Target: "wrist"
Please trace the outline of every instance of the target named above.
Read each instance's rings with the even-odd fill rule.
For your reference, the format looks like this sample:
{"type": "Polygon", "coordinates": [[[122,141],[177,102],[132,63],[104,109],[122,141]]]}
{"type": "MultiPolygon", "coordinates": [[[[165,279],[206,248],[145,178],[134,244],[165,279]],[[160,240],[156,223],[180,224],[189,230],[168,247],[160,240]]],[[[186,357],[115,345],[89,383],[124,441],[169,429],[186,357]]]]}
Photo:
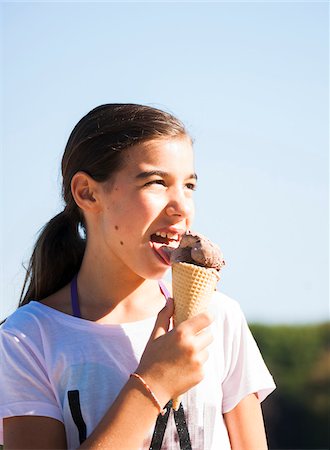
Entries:
{"type": "Polygon", "coordinates": [[[154,396],[162,409],[166,405],[171,398],[171,394],[167,392],[164,386],[161,381],[161,377],[153,377],[149,372],[140,371],[138,367],[135,372],[135,373],[141,377],[143,381],[148,387],[143,386],[143,383],[135,377],[130,377],[137,380],[135,381],[140,384],[145,394],[151,398],[154,396]],[[152,395],[148,392],[148,388],[152,391],[152,395]]]}
{"type": "Polygon", "coordinates": [[[130,375],[130,378],[135,378],[140,384],[143,387],[145,396],[147,394],[149,398],[157,408],[159,413],[163,416],[166,412],[166,409],[163,408],[162,404],[159,400],[155,394],[152,389],[142,376],[140,375],[136,372],[135,372],[130,375]]]}

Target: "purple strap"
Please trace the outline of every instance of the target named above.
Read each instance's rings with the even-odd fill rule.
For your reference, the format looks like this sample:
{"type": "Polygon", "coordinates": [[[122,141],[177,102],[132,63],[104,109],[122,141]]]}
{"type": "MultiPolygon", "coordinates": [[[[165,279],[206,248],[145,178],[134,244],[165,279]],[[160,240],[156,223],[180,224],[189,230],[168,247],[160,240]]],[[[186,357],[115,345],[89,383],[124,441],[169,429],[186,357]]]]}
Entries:
{"type": "Polygon", "coordinates": [[[160,289],[162,293],[166,299],[166,300],[171,297],[171,295],[166,286],[162,280],[159,280],[158,282],[160,289]]]}
{"type": "Polygon", "coordinates": [[[75,275],[71,282],[71,302],[73,314],[74,317],[81,318],[81,314],[79,304],[78,294],[77,287],[77,275],[75,275]]]}
{"type": "MultiPolygon", "coordinates": [[[[81,313],[79,305],[78,293],[77,288],[77,275],[75,275],[71,282],[71,302],[73,314],[74,317],[81,318],[81,313]]],[[[159,283],[159,287],[166,300],[170,297],[170,293],[164,283],[160,280],[157,282],[159,283]]]]}

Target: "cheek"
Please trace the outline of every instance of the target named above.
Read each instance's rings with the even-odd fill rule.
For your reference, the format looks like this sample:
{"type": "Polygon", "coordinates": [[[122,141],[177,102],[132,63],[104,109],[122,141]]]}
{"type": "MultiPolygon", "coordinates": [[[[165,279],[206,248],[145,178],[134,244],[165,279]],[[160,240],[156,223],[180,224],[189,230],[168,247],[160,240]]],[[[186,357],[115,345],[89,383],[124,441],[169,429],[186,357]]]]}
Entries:
{"type": "Polygon", "coordinates": [[[195,215],[195,208],[193,207],[191,211],[191,213],[188,218],[187,221],[188,228],[191,228],[195,215]]]}
{"type": "Polygon", "coordinates": [[[193,197],[188,200],[187,217],[187,224],[188,228],[190,228],[193,222],[195,215],[195,205],[193,197]]]}
{"type": "Polygon", "coordinates": [[[155,208],[148,202],[133,202],[118,203],[108,210],[108,227],[117,239],[121,246],[126,245],[130,239],[141,234],[141,232],[152,219],[155,208]]]}
{"type": "Polygon", "coordinates": [[[145,220],[152,219],[158,216],[161,211],[163,211],[166,206],[167,202],[165,195],[156,194],[154,195],[149,195],[141,196],[136,203],[135,209],[140,217],[144,218],[145,220]]]}

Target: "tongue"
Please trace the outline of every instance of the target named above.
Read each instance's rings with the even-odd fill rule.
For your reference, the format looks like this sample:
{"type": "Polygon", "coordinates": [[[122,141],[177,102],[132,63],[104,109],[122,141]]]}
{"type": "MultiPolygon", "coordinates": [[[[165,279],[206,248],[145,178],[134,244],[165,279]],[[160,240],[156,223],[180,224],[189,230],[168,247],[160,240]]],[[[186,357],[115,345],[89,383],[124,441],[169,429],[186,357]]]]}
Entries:
{"type": "Polygon", "coordinates": [[[170,257],[173,250],[175,250],[175,248],[164,245],[160,245],[159,243],[154,243],[154,246],[153,244],[154,249],[166,263],[170,265],[170,257]]]}

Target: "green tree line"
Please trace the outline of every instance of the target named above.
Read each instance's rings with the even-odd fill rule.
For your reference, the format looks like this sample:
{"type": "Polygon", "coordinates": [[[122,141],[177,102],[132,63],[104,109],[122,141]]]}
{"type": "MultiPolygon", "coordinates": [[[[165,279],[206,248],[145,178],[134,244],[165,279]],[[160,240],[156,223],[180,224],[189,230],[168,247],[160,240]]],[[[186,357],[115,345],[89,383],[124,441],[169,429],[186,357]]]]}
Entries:
{"type": "Polygon", "coordinates": [[[269,326],[258,324],[250,324],[250,328],[256,340],[265,360],[275,380],[277,388],[263,403],[264,415],[270,449],[330,449],[329,433],[330,425],[329,399],[330,393],[330,322],[321,324],[292,326],[286,325],[269,326]]]}

